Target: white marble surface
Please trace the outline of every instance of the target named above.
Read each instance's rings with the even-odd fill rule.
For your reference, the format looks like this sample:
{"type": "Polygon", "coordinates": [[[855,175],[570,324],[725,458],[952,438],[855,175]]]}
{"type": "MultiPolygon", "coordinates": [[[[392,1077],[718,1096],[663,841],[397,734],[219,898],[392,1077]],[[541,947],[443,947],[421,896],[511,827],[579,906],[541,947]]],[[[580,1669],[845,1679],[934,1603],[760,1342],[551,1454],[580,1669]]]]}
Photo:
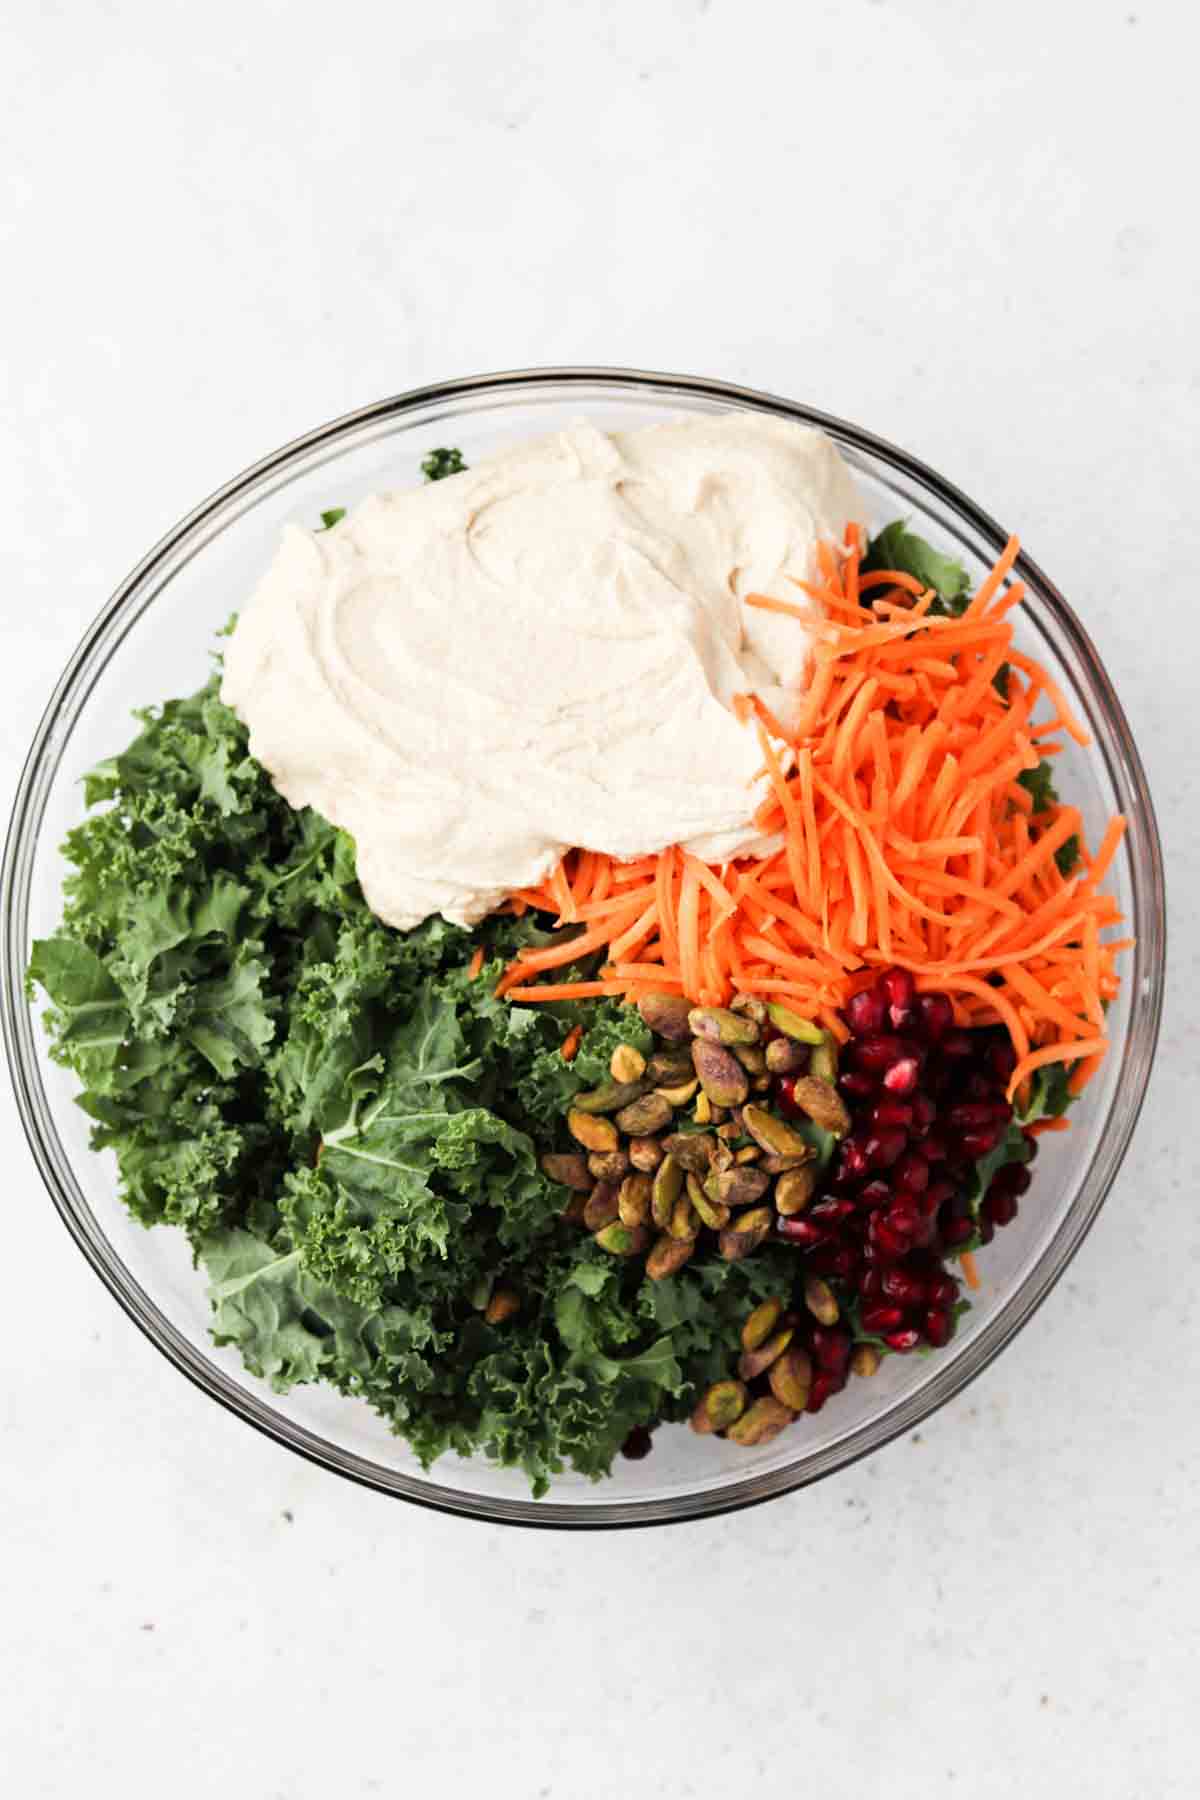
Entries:
{"type": "Polygon", "coordinates": [[[1024,537],[1084,612],[1122,693],[1155,785],[1170,865],[1174,995],[1145,1121],[1109,1206],[1062,1288],[995,1368],[912,1439],[818,1489],[743,1516],[654,1535],[506,1534],[424,1514],[337,1482],[261,1439],[182,1383],[110,1302],[51,1214],[3,1093],[4,1342],[0,1408],[0,1785],[17,1800],[102,1794],[292,1800],[479,1791],[513,1800],[720,1796],[765,1787],[917,1798],[1165,1800],[1196,1794],[1197,1459],[1197,858],[1198,262],[1194,212],[1196,12],[1174,0],[1062,5],[935,0],[671,0],[343,5],[111,3],[6,8],[0,47],[4,378],[0,752],[10,784],[52,681],[100,601],[153,538],[221,479],[301,429],[382,394],[446,375],[559,360],[630,363],[721,375],[802,397],[871,425],[952,473],[1024,537]]]}

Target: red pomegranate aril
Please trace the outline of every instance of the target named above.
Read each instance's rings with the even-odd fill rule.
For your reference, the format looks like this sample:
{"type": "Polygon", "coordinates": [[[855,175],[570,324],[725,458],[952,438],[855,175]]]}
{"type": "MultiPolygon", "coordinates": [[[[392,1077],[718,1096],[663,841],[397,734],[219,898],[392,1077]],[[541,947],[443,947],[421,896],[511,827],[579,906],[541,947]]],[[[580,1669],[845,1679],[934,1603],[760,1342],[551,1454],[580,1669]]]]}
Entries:
{"type": "Polygon", "coordinates": [[[876,1103],[870,1114],[870,1123],[877,1129],[908,1129],[914,1119],[914,1107],[896,1098],[886,1097],[876,1103]]]}
{"type": "Polygon", "coordinates": [[[847,1332],[836,1327],[824,1327],[814,1325],[809,1334],[809,1345],[819,1368],[838,1376],[844,1375],[852,1350],[852,1340],[847,1332]]]}
{"type": "MultiPolygon", "coordinates": [[[[839,1160],[839,1175],[846,1180],[855,1181],[866,1175],[869,1167],[867,1146],[852,1138],[844,1141],[841,1150],[839,1160]]],[[[868,1144],[873,1140],[867,1139],[868,1144]]]]}
{"type": "Polygon", "coordinates": [[[882,1213],[874,1212],[870,1215],[868,1227],[868,1245],[881,1258],[897,1260],[911,1248],[908,1234],[896,1233],[882,1213]]]}
{"type": "Polygon", "coordinates": [[[894,1179],[897,1185],[915,1193],[921,1193],[927,1188],[930,1178],[929,1164],[925,1157],[916,1151],[910,1149],[900,1158],[895,1167],[894,1179]]]}
{"type": "Polygon", "coordinates": [[[880,1032],[884,1024],[886,1012],[886,1000],[878,988],[874,987],[862,991],[852,996],[845,1007],[845,1017],[854,1037],[862,1037],[880,1032]]]}
{"type": "Polygon", "coordinates": [[[989,1189],[990,1193],[1000,1192],[1020,1196],[1027,1192],[1032,1182],[1032,1177],[1027,1167],[1016,1163],[1004,1165],[994,1176],[989,1189]]]}
{"type": "Polygon", "coordinates": [[[779,1235],[790,1242],[796,1243],[803,1248],[814,1247],[828,1242],[828,1232],[804,1217],[779,1217],[777,1221],[776,1228],[779,1235]]]}
{"type": "Polygon", "coordinates": [[[934,1163],[944,1162],[948,1155],[948,1146],[940,1131],[932,1130],[921,1139],[921,1153],[927,1162],[934,1163]]]}
{"type": "Polygon", "coordinates": [[[927,1191],[927,1195],[936,1200],[938,1207],[954,1200],[958,1191],[953,1183],[947,1180],[939,1178],[931,1183],[927,1191]]]}
{"type": "Polygon", "coordinates": [[[915,1130],[919,1132],[927,1132],[933,1124],[936,1117],[936,1107],[929,1095],[919,1092],[913,1096],[911,1103],[912,1123],[915,1130]]]}
{"type": "Polygon", "coordinates": [[[884,1088],[890,1093],[899,1096],[911,1095],[917,1087],[919,1076],[919,1066],[915,1057],[903,1056],[887,1069],[882,1078],[884,1088]]]}
{"type": "Polygon", "coordinates": [[[898,968],[885,971],[878,984],[886,1000],[889,1020],[895,1030],[905,1030],[915,1023],[917,1019],[915,981],[910,971],[898,968]]]}
{"type": "Polygon", "coordinates": [[[831,1396],[841,1391],[845,1384],[845,1378],[823,1368],[818,1368],[814,1374],[809,1389],[808,1399],[805,1410],[810,1414],[818,1413],[831,1396]]]}
{"type": "Polygon", "coordinates": [[[903,1040],[895,1036],[884,1034],[872,1034],[854,1040],[851,1046],[851,1053],[858,1067],[864,1071],[881,1074],[893,1066],[904,1055],[903,1040]]]}
{"type": "Polygon", "coordinates": [[[877,1267],[871,1267],[864,1272],[860,1280],[858,1289],[861,1299],[868,1301],[875,1301],[882,1298],[882,1282],[885,1271],[877,1267]]]}
{"type": "Polygon", "coordinates": [[[775,1089],[775,1096],[780,1111],[787,1117],[793,1119],[802,1118],[806,1116],[802,1108],[797,1105],[795,1095],[796,1075],[784,1075],[777,1078],[775,1089]]]}
{"type": "Polygon", "coordinates": [[[932,1307],[926,1311],[923,1320],[923,1327],[925,1338],[935,1348],[943,1347],[950,1339],[953,1329],[952,1315],[942,1308],[932,1307]]]}
{"type": "Polygon", "coordinates": [[[632,1460],[641,1460],[649,1454],[653,1446],[650,1431],[644,1426],[635,1426],[629,1433],[622,1446],[621,1454],[626,1458],[632,1460]]]}
{"type": "Polygon", "coordinates": [[[919,1232],[921,1222],[920,1211],[913,1198],[900,1193],[886,1214],[884,1221],[890,1230],[899,1235],[913,1237],[919,1232]]]}
{"type": "Polygon", "coordinates": [[[849,1199],[826,1197],[809,1208],[806,1216],[813,1222],[823,1226],[835,1227],[854,1215],[857,1209],[855,1201],[849,1199]]]}
{"type": "Polygon", "coordinates": [[[969,1031],[955,1029],[945,1034],[940,1043],[939,1048],[943,1057],[962,1058],[969,1057],[974,1053],[969,1031]]]}
{"type": "Polygon", "coordinates": [[[946,1110],[945,1117],[946,1123],[954,1130],[963,1132],[989,1126],[994,1122],[990,1104],[978,1101],[957,1103],[946,1110]]]}
{"type": "Polygon", "coordinates": [[[1026,1130],[1023,1134],[1027,1150],[1027,1161],[1031,1162],[1035,1160],[1039,1152],[1039,1143],[1037,1137],[1026,1130]]]}
{"type": "Polygon", "coordinates": [[[949,1248],[957,1247],[967,1242],[975,1233],[975,1223],[971,1218],[964,1216],[939,1220],[939,1227],[943,1243],[949,1248]]]}
{"type": "Polygon", "coordinates": [[[961,1149],[966,1156],[974,1160],[989,1154],[999,1143],[1003,1128],[991,1123],[987,1127],[963,1132],[960,1141],[961,1149]]]}
{"type": "Polygon", "coordinates": [[[990,1190],[983,1201],[983,1213],[986,1220],[999,1227],[1007,1226],[1018,1216],[1019,1204],[1015,1196],[1005,1193],[997,1194],[990,1190]]]}
{"type": "Polygon", "coordinates": [[[953,1025],[953,1007],[949,999],[941,993],[922,993],[917,1000],[917,1007],[925,1033],[930,1040],[937,1042],[953,1025]]]}
{"type": "Polygon", "coordinates": [[[929,1281],[926,1290],[927,1298],[932,1305],[943,1307],[953,1306],[959,1297],[958,1283],[949,1275],[941,1275],[929,1281]]]}
{"type": "Polygon", "coordinates": [[[882,1277],[882,1293],[886,1299],[902,1307],[914,1307],[920,1305],[927,1298],[927,1283],[904,1267],[897,1266],[885,1270],[882,1277]]]}
{"type": "Polygon", "coordinates": [[[920,1332],[911,1327],[890,1332],[884,1335],[884,1341],[888,1348],[899,1354],[907,1354],[916,1348],[920,1341],[920,1332]]]}
{"type": "Polygon", "coordinates": [[[848,1244],[825,1243],[808,1253],[805,1263],[805,1270],[828,1279],[835,1279],[857,1286],[859,1293],[862,1289],[859,1273],[861,1259],[855,1248],[848,1244]]]}
{"type": "Polygon", "coordinates": [[[900,1328],[904,1322],[904,1311],[899,1305],[875,1304],[862,1309],[860,1319],[864,1331],[873,1334],[880,1334],[900,1328]]]}
{"type": "Polygon", "coordinates": [[[964,1096],[967,1101],[972,1102],[990,1101],[995,1092],[995,1084],[989,1079],[977,1072],[972,1072],[964,1085],[964,1096]]]}
{"type": "Polygon", "coordinates": [[[995,1223],[984,1213],[979,1218],[976,1225],[981,1245],[988,1245],[993,1241],[995,1233],[995,1223]]]}
{"type": "Polygon", "coordinates": [[[864,1148],[864,1152],[867,1163],[874,1169],[891,1168],[904,1153],[907,1145],[907,1138],[905,1133],[899,1130],[886,1130],[874,1134],[867,1139],[864,1148]]]}
{"type": "Polygon", "coordinates": [[[866,1099],[875,1093],[878,1085],[874,1077],[860,1071],[849,1070],[840,1074],[837,1085],[842,1093],[853,1099],[866,1099]]]}
{"type": "Polygon", "coordinates": [[[1016,1051],[1010,1041],[1003,1039],[995,1041],[989,1048],[988,1059],[993,1073],[1000,1082],[1007,1085],[1017,1065],[1016,1051]]]}
{"type": "Polygon", "coordinates": [[[893,1197],[893,1190],[890,1184],[878,1177],[859,1188],[856,1199],[859,1210],[872,1210],[890,1204],[893,1197]]]}

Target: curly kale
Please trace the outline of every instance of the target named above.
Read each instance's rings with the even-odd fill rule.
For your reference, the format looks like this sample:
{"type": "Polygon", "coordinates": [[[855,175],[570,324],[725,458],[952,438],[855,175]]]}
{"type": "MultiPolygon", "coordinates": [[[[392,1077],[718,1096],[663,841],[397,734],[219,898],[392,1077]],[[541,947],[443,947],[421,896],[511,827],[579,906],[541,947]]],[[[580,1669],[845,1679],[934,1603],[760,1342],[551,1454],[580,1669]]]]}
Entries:
{"type": "Polygon", "coordinates": [[[650,1044],[638,1014],[609,1001],[520,1009],[494,998],[495,981],[517,948],[544,938],[535,919],[498,918],[470,933],[437,917],[406,934],[387,927],[368,910],[356,881],[353,843],[314,813],[292,811],[248,752],[245,729],[219,699],[216,677],[199,693],[142,714],[134,742],[87,777],[88,816],[64,845],[71,866],[60,929],[33,947],[29,981],[45,992],[53,1056],[79,1076],[96,1147],[115,1153],[125,1204],[142,1224],[182,1227],[209,1279],[215,1341],[237,1346],[248,1368],[278,1389],[319,1379],[371,1403],[428,1463],[449,1449],[524,1467],[538,1493],[565,1466],[601,1476],[632,1427],[687,1412],[696,1387],[729,1360],[741,1316],[773,1279],[770,1263],[690,1268],[661,1289],[560,1220],[565,1194],[539,1167],[574,1093],[603,1079],[616,1043],[650,1044]],[[480,1309],[499,1275],[522,1296],[518,1317],[490,1325],[480,1309]],[[584,1028],[576,1059],[564,1062],[560,1046],[576,1023],[584,1028]]]}

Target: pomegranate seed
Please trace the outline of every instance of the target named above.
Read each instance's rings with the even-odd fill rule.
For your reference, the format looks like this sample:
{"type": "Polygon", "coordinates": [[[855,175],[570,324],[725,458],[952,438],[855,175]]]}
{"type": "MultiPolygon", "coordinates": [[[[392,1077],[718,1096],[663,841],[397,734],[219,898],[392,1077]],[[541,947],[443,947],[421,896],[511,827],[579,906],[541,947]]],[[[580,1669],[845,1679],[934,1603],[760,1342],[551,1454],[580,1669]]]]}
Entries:
{"type": "Polygon", "coordinates": [[[889,1229],[898,1236],[915,1237],[920,1228],[921,1221],[918,1206],[908,1197],[898,1197],[885,1215],[884,1222],[889,1229]]]}
{"type": "Polygon", "coordinates": [[[857,1209],[854,1200],[826,1197],[809,1208],[806,1216],[812,1221],[822,1226],[836,1226],[855,1214],[857,1209]]]}
{"type": "Polygon", "coordinates": [[[930,1097],[924,1093],[917,1093],[912,1100],[911,1107],[913,1128],[919,1132],[927,1132],[936,1118],[936,1108],[930,1097]]]}
{"type": "Polygon", "coordinates": [[[930,1177],[929,1164],[924,1156],[910,1149],[901,1158],[896,1165],[894,1178],[898,1185],[912,1192],[921,1193],[927,1188],[930,1177]]]}
{"type": "Polygon", "coordinates": [[[651,1432],[644,1426],[635,1426],[629,1433],[622,1446],[621,1454],[626,1458],[632,1460],[640,1460],[649,1454],[652,1448],[651,1432]]]}
{"type": "Polygon", "coordinates": [[[810,1414],[818,1413],[830,1397],[840,1391],[845,1385],[845,1377],[820,1367],[814,1374],[810,1385],[808,1399],[805,1410],[810,1414]]]}
{"type": "Polygon", "coordinates": [[[953,1030],[944,1035],[939,1046],[942,1055],[947,1057],[962,1058],[971,1056],[973,1052],[970,1034],[963,1030],[953,1030]]]}
{"type": "Polygon", "coordinates": [[[977,1222],[977,1228],[981,1244],[986,1245],[992,1243],[995,1233],[995,1224],[985,1213],[977,1222]]]}
{"type": "Polygon", "coordinates": [[[925,1338],[934,1347],[942,1347],[949,1341],[953,1330],[953,1321],[950,1313],[940,1308],[932,1307],[924,1314],[923,1327],[925,1338]]]}
{"type": "Polygon", "coordinates": [[[973,1160],[989,1154],[998,1144],[1002,1135],[1001,1128],[995,1125],[990,1125],[984,1128],[964,1132],[960,1140],[962,1149],[966,1156],[973,1160]]]}
{"type": "Polygon", "coordinates": [[[914,1107],[894,1098],[886,1097],[876,1103],[870,1114],[870,1122],[875,1127],[884,1129],[893,1128],[906,1129],[911,1125],[914,1115],[914,1107]]]}
{"type": "Polygon", "coordinates": [[[1028,1152],[1027,1159],[1030,1162],[1036,1159],[1039,1152],[1039,1143],[1037,1137],[1032,1135],[1027,1131],[1023,1133],[1028,1152]]]}
{"type": "MultiPolygon", "coordinates": [[[[840,1155],[840,1174],[847,1180],[857,1180],[868,1173],[868,1146],[851,1137],[842,1144],[840,1155]]],[[[868,1139],[867,1144],[874,1140],[868,1139]]]]}
{"type": "Polygon", "coordinates": [[[949,1247],[956,1247],[966,1242],[974,1235],[975,1229],[974,1221],[967,1217],[945,1219],[940,1222],[940,1229],[943,1242],[949,1247]]]}
{"type": "Polygon", "coordinates": [[[918,997],[917,1005],[925,1033],[929,1039],[935,1042],[941,1039],[953,1024],[953,1008],[951,1002],[943,993],[923,993],[918,997]]]}
{"type": "Polygon", "coordinates": [[[897,1130],[885,1130],[869,1137],[864,1147],[864,1152],[867,1163],[874,1168],[888,1168],[894,1165],[903,1154],[907,1145],[907,1139],[904,1132],[897,1130]]]}
{"type": "Polygon", "coordinates": [[[886,1181],[877,1178],[863,1185],[856,1196],[859,1209],[870,1210],[890,1204],[893,1196],[892,1188],[886,1181]]]}
{"type": "Polygon", "coordinates": [[[907,1354],[917,1347],[920,1341],[920,1334],[916,1329],[906,1328],[885,1334],[884,1341],[889,1348],[898,1354],[907,1354]]]}
{"type": "Polygon", "coordinates": [[[886,1002],[882,993],[876,988],[870,988],[853,995],[847,1003],[845,1010],[846,1019],[852,1033],[858,1038],[880,1032],[885,1020],[886,1002]]]}
{"type": "Polygon", "coordinates": [[[852,1349],[852,1341],[848,1332],[838,1328],[814,1325],[809,1334],[809,1342],[815,1359],[819,1368],[838,1376],[844,1376],[852,1349]]]}
{"type": "Polygon", "coordinates": [[[878,1212],[874,1212],[870,1215],[868,1227],[868,1243],[878,1256],[892,1260],[897,1260],[905,1254],[910,1246],[907,1234],[902,1235],[893,1229],[885,1216],[878,1212]]]}
{"type": "Polygon", "coordinates": [[[882,1292],[887,1299],[902,1307],[919,1306],[927,1297],[926,1283],[905,1268],[897,1266],[886,1270],[882,1277],[882,1292]]]}
{"type": "Polygon", "coordinates": [[[936,1200],[936,1205],[941,1206],[953,1200],[956,1196],[957,1191],[954,1184],[944,1179],[932,1182],[927,1192],[930,1197],[936,1200]]]}
{"type": "Polygon", "coordinates": [[[953,1306],[957,1300],[959,1292],[958,1283],[949,1275],[941,1275],[927,1283],[927,1298],[933,1305],[945,1307],[953,1306]]]}
{"type": "Polygon", "coordinates": [[[1002,1227],[1012,1223],[1018,1214],[1019,1204],[1015,1196],[1006,1193],[994,1194],[990,1189],[983,1203],[984,1218],[995,1226],[1002,1227]]]}
{"type": "Polygon", "coordinates": [[[908,1056],[903,1056],[889,1067],[883,1075],[883,1085],[889,1093],[900,1096],[908,1095],[914,1092],[919,1078],[919,1066],[916,1059],[908,1056]]]}
{"type": "Polygon", "coordinates": [[[852,1046],[852,1053],[858,1067],[866,1071],[881,1074],[894,1065],[904,1054],[904,1039],[886,1034],[874,1034],[855,1040],[852,1046]]]}
{"type": "Polygon", "coordinates": [[[795,1100],[796,1075],[785,1075],[778,1078],[776,1083],[775,1094],[780,1111],[787,1117],[794,1119],[806,1116],[795,1100]]]}
{"type": "Polygon", "coordinates": [[[884,1271],[877,1268],[869,1268],[864,1273],[859,1284],[859,1293],[864,1300],[870,1301],[879,1300],[882,1296],[882,1283],[884,1271]]]}
{"type": "Polygon", "coordinates": [[[977,1102],[967,1102],[951,1106],[945,1115],[947,1123],[956,1131],[964,1132],[988,1126],[994,1122],[990,1105],[977,1102]]]}
{"type": "Polygon", "coordinates": [[[894,1305],[872,1305],[863,1309],[860,1316],[863,1329],[871,1334],[880,1334],[900,1328],[904,1322],[904,1313],[901,1307],[894,1305]]]}
{"type": "Polygon", "coordinates": [[[948,1155],[948,1147],[944,1138],[939,1132],[931,1131],[921,1139],[921,1153],[928,1162],[944,1162],[948,1155]]]}
{"type": "Polygon", "coordinates": [[[915,1022],[917,1017],[915,983],[912,973],[903,969],[893,969],[884,973],[880,979],[879,986],[887,1003],[889,1020],[895,1030],[904,1030],[915,1022]]]}
{"type": "Polygon", "coordinates": [[[859,1278],[860,1258],[852,1245],[827,1243],[811,1251],[806,1258],[805,1269],[826,1278],[834,1278],[849,1284],[858,1284],[858,1291],[862,1291],[859,1278]]]}
{"type": "Polygon", "coordinates": [[[968,1078],[964,1087],[964,1093],[967,1100],[975,1102],[990,1101],[990,1097],[995,1093],[995,1084],[989,1079],[974,1071],[968,1078]]]}
{"type": "Polygon", "coordinates": [[[806,1248],[823,1244],[828,1241],[828,1233],[805,1217],[779,1217],[776,1226],[779,1235],[787,1240],[798,1244],[806,1248]]]}
{"type": "Polygon", "coordinates": [[[841,1074],[838,1079],[838,1088],[853,1099],[866,1099],[875,1093],[877,1084],[873,1077],[862,1072],[850,1070],[841,1074]]]}
{"type": "Polygon", "coordinates": [[[1016,1053],[1010,1041],[1003,1039],[992,1044],[988,1053],[989,1062],[996,1078],[1006,1086],[1017,1065],[1016,1053]]]}
{"type": "Polygon", "coordinates": [[[1006,1165],[996,1172],[989,1189],[989,1193],[1001,1192],[1019,1196],[1024,1194],[1031,1187],[1032,1177],[1027,1167],[1016,1163],[1006,1165]]]}

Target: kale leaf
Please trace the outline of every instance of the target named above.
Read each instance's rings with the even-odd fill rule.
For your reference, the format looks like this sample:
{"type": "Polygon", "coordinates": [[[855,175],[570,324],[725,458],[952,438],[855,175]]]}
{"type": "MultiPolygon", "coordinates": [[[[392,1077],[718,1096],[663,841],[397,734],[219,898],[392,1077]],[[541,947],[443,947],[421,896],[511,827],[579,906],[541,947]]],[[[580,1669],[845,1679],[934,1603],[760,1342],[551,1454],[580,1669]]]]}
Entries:
{"type": "Polygon", "coordinates": [[[935,614],[959,615],[966,608],[970,592],[970,579],[966,570],[959,562],[938,552],[922,538],[909,530],[903,521],[897,520],[883,528],[870,542],[860,565],[863,573],[893,569],[911,575],[925,587],[933,589],[937,597],[929,610],[935,614]]]}
{"type": "Polygon", "coordinates": [[[467,466],[459,448],[435,448],[421,463],[422,472],[427,482],[437,481],[466,470],[467,466]]]}
{"type": "Polygon", "coordinates": [[[64,845],[70,867],[60,928],[33,948],[28,981],[44,994],[53,1055],[78,1075],[95,1147],[115,1153],[124,1201],[139,1222],[182,1227],[210,1283],[214,1337],[278,1390],[319,1379],[374,1406],[427,1463],[445,1452],[480,1453],[524,1469],[539,1494],[564,1467],[602,1476],[633,1426],[687,1415],[698,1387],[728,1367],[744,1313],[765,1293],[787,1291],[787,1258],[774,1250],[743,1265],[698,1259],[670,1283],[655,1284],[560,1220],[566,1195],[540,1168],[575,1093],[604,1079],[616,1044],[651,1045],[638,1013],[609,1000],[520,1008],[494,998],[495,981],[516,951],[548,936],[536,916],[495,919],[470,932],[437,918],[401,934],[369,912],[356,880],[353,843],[321,817],[289,808],[249,753],[244,728],[219,699],[216,676],[199,693],[141,714],[135,741],[87,776],[88,815],[64,845]],[[479,1311],[499,1273],[521,1296],[520,1314],[495,1327],[479,1311]],[[583,1030],[575,1060],[563,1061],[561,1044],[576,1024],[583,1030]]]}

